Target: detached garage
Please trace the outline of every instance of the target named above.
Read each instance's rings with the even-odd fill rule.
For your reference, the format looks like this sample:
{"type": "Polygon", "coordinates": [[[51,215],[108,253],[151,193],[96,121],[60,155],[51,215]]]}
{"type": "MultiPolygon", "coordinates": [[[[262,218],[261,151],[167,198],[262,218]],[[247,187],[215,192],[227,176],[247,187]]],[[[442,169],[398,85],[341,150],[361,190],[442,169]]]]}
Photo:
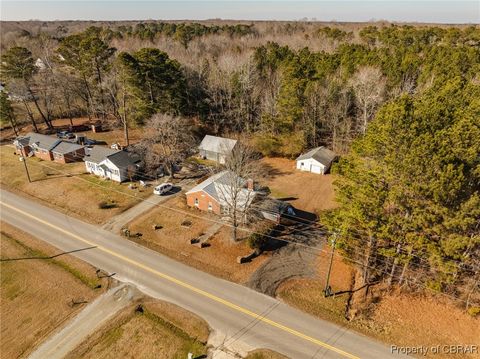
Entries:
{"type": "Polygon", "coordinates": [[[337,157],[335,153],[323,146],[312,149],[312,150],[300,156],[296,159],[297,164],[296,166],[298,170],[319,174],[326,174],[330,168],[332,163],[337,157]]]}

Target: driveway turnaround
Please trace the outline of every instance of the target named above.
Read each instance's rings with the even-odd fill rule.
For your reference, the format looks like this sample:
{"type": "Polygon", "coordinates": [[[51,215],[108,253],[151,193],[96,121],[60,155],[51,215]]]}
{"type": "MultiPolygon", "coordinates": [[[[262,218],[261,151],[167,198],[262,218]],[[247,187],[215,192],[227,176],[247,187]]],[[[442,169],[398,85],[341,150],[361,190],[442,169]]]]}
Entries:
{"type": "Polygon", "coordinates": [[[226,336],[223,346],[234,347],[237,342],[247,345],[251,348],[269,348],[295,359],[306,358],[379,358],[400,357],[392,355],[388,346],[332,323],[315,318],[291,307],[273,298],[254,291],[246,287],[220,279],[182,264],[162,255],[137,245],[97,226],[91,225],[1,189],[0,211],[2,220],[64,251],[68,251],[91,247],[96,247],[77,252],[74,255],[100,269],[114,274],[120,281],[133,283],[142,291],[151,296],[174,303],[204,318],[215,332],[226,336]]]}

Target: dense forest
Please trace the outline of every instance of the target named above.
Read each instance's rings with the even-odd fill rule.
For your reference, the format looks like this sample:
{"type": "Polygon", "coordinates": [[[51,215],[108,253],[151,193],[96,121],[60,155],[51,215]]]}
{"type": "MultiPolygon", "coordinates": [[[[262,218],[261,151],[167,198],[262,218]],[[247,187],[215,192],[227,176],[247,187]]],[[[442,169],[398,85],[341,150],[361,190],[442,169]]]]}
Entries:
{"type": "Polygon", "coordinates": [[[39,121],[52,128],[52,119],[82,117],[99,119],[112,126],[143,127],[154,114],[168,114],[188,121],[206,132],[217,134],[242,133],[264,155],[294,157],[311,147],[325,145],[343,156],[336,168],[339,209],[322,217],[332,232],[336,233],[341,250],[360,270],[365,284],[381,280],[415,289],[426,288],[460,298],[467,308],[479,300],[480,236],[480,28],[475,26],[451,27],[397,25],[393,24],[331,25],[308,23],[269,23],[235,24],[147,22],[84,27],[74,31],[66,25],[18,29],[2,34],[2,78],[9,96],[2,92],[2,124],[16,126],[28,120],[35,129],[39,121]]]}

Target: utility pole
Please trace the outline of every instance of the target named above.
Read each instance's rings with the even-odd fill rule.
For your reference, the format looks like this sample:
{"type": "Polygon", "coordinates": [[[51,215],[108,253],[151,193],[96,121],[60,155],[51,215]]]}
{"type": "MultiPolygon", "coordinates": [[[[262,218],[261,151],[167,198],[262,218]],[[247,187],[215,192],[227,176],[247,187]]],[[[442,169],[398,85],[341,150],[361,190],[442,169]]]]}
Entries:
{"type": "Polygon", "coordinates": [[[329,284],[330,277],[332,266],[334,253],[336,245],[337,236],[337,232],[333,234],[332,244],[332,248],[330,258],[329,268],[327,274],[325,287],[324,292],[324,297],[328,297],[332,295],[332,290],[330,285],[329,284]]]}
{"type": "Polygon", "coordinates": [[[23,149],[20,150],[21,156],[21,161],[23,162],[25,169],[26,174],[29,182],[30,183],[32,182],[30,176],[26,162],[26,158],[23,153],[23,149]]]}

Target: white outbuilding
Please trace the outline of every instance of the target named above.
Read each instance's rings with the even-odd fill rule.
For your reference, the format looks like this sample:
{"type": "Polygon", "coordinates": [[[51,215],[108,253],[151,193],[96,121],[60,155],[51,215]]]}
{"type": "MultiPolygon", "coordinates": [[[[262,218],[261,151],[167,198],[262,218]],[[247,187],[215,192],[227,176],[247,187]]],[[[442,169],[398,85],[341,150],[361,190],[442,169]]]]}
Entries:
{"type": "Polygon", "coordinates": [[[214,136],[206,135],[199,146],[199,153],[202,158],[217,162],[224,164],[228,156],[230,155],[237,144],[237,140],[214,136]]]}
{"type": "Polygon", "coordinates": [[[315,148],[306,153],[299,156],[296,160],[296,168],[300,170],[314,173],[319,174],[326,174],[330,168],[332,163],[337,157],[335,153],[324,146],[319,147],[315,148]]]}

